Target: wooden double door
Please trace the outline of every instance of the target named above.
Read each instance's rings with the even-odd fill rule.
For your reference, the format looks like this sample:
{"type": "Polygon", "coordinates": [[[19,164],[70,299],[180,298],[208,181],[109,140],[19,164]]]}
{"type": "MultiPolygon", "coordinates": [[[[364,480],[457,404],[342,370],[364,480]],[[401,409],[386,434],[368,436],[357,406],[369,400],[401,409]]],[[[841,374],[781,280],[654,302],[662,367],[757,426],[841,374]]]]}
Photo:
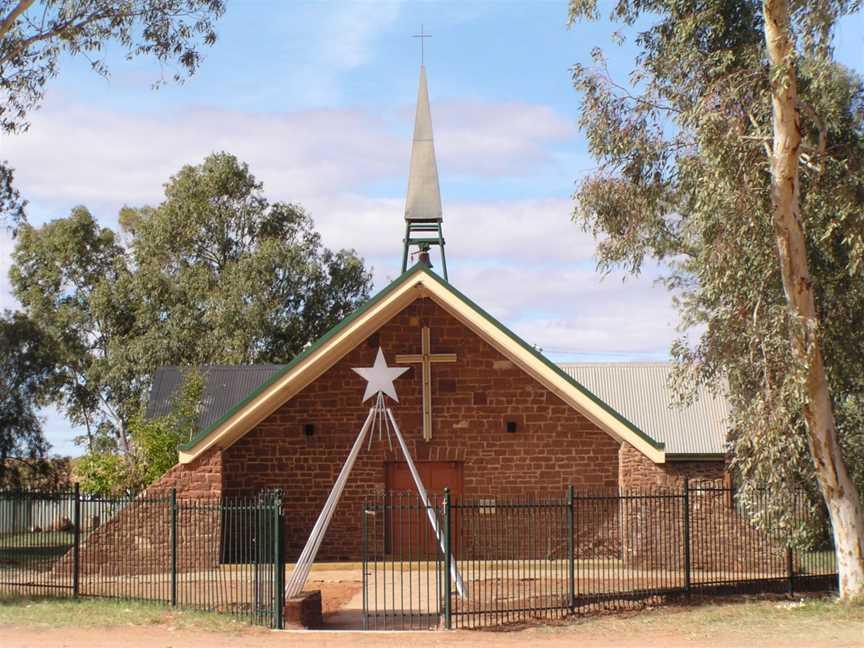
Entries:
{"type": "MultiPolygon", "coordinates": [[[[436,539],[432,526],[420,501],[415,483],[406,462],[386,462],[385,467],[385,483],[389,505],[386,510],[386,552],[402,560],[429,559],[435,557],[436,539]]],[[[439,505],[445,488],[449,489],[451,497],[461,495],[463,486],[463,462],[417,461],[415,465],[421,480],[434,506],[439,505]]],[[[458,516],[451,515],[451,542],[455,548],[455,540],[458,536],[458,516]]],[[[443,520],[439,519],[439,524],[443,525],[443,520]]]]}

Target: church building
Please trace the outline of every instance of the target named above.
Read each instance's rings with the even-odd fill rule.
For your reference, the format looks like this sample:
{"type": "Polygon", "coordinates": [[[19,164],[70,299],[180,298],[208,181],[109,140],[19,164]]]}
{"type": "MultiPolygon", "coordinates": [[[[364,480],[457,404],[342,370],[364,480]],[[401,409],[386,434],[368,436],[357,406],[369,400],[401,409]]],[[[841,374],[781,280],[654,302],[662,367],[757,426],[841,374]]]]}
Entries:
{"type": "MultiPolygon", "coordinates": [[[[388,365],[409,368],[395,382],[399,400],[389,402],[427,490],[474,497],[561,497],[570,484],[578,490],[614,492],[633,487],[677,487],[683,478],[721,479],[725,472],[726,400],[705,390],[694,404],[680,410],[672,406],[667,364],[554,364],[448,281],[443,234],[443,219],[425,70],[421,69],[405,216],[405,241],[401,275],[286,365],[202,366],[205,388],[198,433],[180,449],[180,462],[150,489],[177,488],[179,498],[252,495],[263,489],[281,488],[285,513],[286,560],[296,560],[367,416],[370,406],[362,401],[366,381],[352,369],[372,366],[380,348],[388,365]],[[430,264],[432,250],[440,252],[440,272],[430,264]],[[409,250],[417,248],[419,261],[409,267],[409,250]]],[[[399,448],[374,433],[371,443],[363,446],[317,556],[319,560],[358,560],[361,549],[361,510],[365,496],[415,489],[399,448]]],[[[150,417],[165,413],[182,378],[182,369],[167,366],[154,375],[148,410],[150,417]]]]}

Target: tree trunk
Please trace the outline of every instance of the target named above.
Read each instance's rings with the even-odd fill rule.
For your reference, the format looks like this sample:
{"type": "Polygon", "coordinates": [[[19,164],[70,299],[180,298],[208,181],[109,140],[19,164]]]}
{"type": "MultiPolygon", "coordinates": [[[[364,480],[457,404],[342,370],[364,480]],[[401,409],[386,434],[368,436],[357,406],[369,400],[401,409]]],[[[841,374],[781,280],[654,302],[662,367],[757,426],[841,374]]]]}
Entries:
{"type": "Polygon", "coordinates": [[[819,321],[809,269],[799,201],[799,160],[801,137],[797,100],[795,57],[787,0],[763,0],[765,34],[772,78],[773,146],[771,165],[772,180],[773,221],[787,305],[794,320],[791,340],[794,354],[805,370],[807,399],[804,409],[809,445],[820,487],[829,512],[835,545],[841,599],[864,597],[864,507],[839,448],[836,428],[821,349],[819,321]]]}

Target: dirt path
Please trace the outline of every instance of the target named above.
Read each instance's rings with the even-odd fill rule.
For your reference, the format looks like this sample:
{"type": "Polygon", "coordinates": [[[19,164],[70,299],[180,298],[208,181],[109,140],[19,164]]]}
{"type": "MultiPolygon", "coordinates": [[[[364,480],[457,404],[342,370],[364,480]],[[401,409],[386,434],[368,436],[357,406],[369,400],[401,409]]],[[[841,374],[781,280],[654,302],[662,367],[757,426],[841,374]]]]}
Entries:
{"type": "Polygon", "coordinates": [[[601,621],[581,625],[535,628],[506,632],[472,632],[468,631],[399,633],[315,632],[278,632],[250,629],[235,633],[214,633],[174,629],[164,626],[145,627],[137,626],[106,628],[74,628],[45,629],[9,626],[0,628],[0,644],[5,648],[191,648],[195,647],[220,648],[346,648],[382,646],[422,648],[444,647],[471,648],[570,648],[574,646],[589,648],[750,648],[768,641],[773,648],[860,648],[864,643],[864,624],[854,623],[840,625],[819,623],[804,627],[794,622],[789,628],[778,625],[769,630],[764,628],[754,637],[753,628],[707,628],[703,626],[670,628],[670,623],[663,621],[656,626],[639,622],[629,628],[616,621],[609,623],[601,621]]]}

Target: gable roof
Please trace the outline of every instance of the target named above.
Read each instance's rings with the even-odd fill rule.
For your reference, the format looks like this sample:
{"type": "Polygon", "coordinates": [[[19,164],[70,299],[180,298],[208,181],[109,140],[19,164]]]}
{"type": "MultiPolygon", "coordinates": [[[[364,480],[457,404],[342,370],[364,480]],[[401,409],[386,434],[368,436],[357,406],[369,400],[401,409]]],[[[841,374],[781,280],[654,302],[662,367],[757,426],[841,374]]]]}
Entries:
{"type": "MultiPolygon", "coordinates": [[[[674,364],[659,363],[561,363],[558,367],[631,421],[652,438],[664,443],[667,460],[720,457],[725,454],[730,405],[724,394],[716,394],[701,385],[697,390],[695,400],[683,406],[676,403],[674,393],[668,383],[674,364]]],[[[204,384],[201,413],[197,422],[197,430],[204,431],[222,418],[249,394],[287,365],[260,364],[256,365],[207,365],[199,368],[204,384]]],[[[173,396],[183,381],[183,368],[174,366],[160,368],[154,375],[146,412],[148,418],[161,416],[170,413],[173,396]]]]}
{"type": "Polygon", "coordinates": [[[731,407],[724,393],[715,393],[703,386],[698,387],[693,401],[683,405],[677,404],[670,380],[673,363],[570,363],[559,365],[566,373],[589,389],[654,438],[665,443],[666,456],[670,459],[721,456],[725,454],[728,423],[731,407]]]}
{"type": "Polygon", "coordinates": [[[540,383],[614,437],[628,442],[658,464],[665,461],[664,443],[653,438],[550,361],[423,264],[417,263],[363,305],[331,329],[286,365],[282,366],[260,385],[187,443],[180,447],[180,461],[185,464],[213,446],[229,447],[267,416],[326,371],[358,344],[416,299],[424,297],[431,299],[540,383]]]}

